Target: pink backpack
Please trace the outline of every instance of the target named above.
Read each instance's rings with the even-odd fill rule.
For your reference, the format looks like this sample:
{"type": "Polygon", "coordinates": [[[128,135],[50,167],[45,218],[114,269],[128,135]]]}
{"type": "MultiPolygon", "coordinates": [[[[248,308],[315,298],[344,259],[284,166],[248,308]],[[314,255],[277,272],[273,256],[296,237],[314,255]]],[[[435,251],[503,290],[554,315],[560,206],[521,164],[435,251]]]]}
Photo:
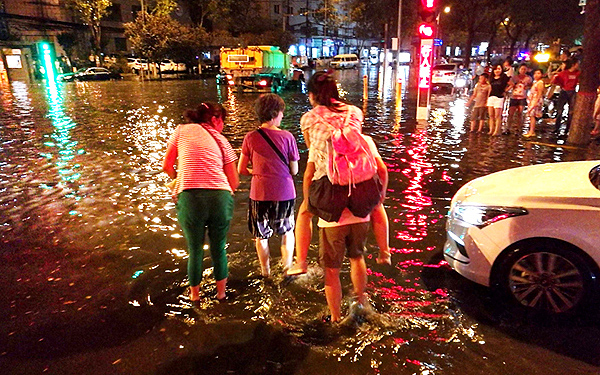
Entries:
{"type": "Polygon", "coordinates": [[[351,185],[371,179],[377,172],[377,164],[374,156],[370,150],[368,143],[360,132],[355,128],[348,125],[351,113],[349,109],[346,115],[346,119],[341,127],[334,126],[324,121],[331,129],[331,137],[327,142],[329,155],[327,173],[328,177],[332,184],[341,185],[351,185]]]}

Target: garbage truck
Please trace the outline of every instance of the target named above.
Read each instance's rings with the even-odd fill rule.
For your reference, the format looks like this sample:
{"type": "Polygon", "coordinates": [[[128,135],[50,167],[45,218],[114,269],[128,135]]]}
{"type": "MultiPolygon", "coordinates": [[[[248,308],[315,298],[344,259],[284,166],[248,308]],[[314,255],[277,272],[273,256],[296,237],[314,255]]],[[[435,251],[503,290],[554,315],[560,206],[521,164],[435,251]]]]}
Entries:
{"type": "Polygon", "coordinates": [[[220,57],[221,71],[217,78],[217,83],[237,87],[239,91],[246,92],[277,92],[286,87],[291,78],[290,61],[290,56],[282,51],[277,46],[250,46],[243,48],[221,48],[220,57]]]}

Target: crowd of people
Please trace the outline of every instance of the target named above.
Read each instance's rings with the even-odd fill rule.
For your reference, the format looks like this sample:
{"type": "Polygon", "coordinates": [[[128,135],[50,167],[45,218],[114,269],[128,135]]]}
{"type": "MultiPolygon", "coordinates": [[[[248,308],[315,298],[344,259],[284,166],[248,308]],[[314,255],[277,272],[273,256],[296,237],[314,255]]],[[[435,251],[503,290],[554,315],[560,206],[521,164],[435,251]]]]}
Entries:
{"type": "Polygon", "coordinates": [[[321,71],[312,75],[307,85],[308,97],[313,108],[302,116],[300,123],[309,154],[306,170],[303,179],[303,200],[296,218],[294,209],[296,193],[292,176],[298,173],[299,154],[294,136],[279,127],[285,110],[285,102],[277,94],[263,94],[256,100],[255,109],[259,127],[245,136],[239,160],[226,138],[221,134],[227,111],[218,103],[204,103],[184,113],[185,124],[179,125],[169,139],[162,169],[174,180],[170,184],[176,203],[178,219],[188,246],[188,265],[189,297],[192,302],[200,300],[200,283],[203,272],[204,238],[207,231],[210,253],[213,262],[218,301],[227,298],[226,288],[228,273],[226,238],[233,212],[233,195],[239,184],[239,174],[252,176],[249,198],[248,227],[254,239],[262,277],[271,277],[269,238],[275,234],[281,235],[281,262],[286,276],[293,277],[307,272],[307,255],[312,236],[312,217],[318,215],[319,243],[319,261],[324,270],[325,295],[330,314],[328,320],[339,323],[342,319],[341,304],[343,295],[339,273],[345,256],[349,257],[354,295],[348,317],[353,318],[355,314],[372,312],[366,294],[367,274],[364,256],[367,232],[371,223],[379,249],[378,263],[391,264],[387,215],[382,204],[387,187],[387,170],[372,139],[362,133],[363,114],[360,109],[341,100],[332,73],[321,71]],[[293,263],[294,249],[297,257],[293,263]]]}
{"type": "MultiPolygon", "coordinates": [[[[530,69],[526,63],[519,64],[517,71],[513,68],[513,63],[511,59],[507,59],[501,64],[496,64],[486,68],[479,61],[474,70],[474,79],[476,83],[467,105],[475,104],[471,114],[471,132],[483,132],[487,119],[489,128],[488,134],[495,136],[502,134],[508,134],[514,131],[518,134],[522,133],[526,117],[528,121],[528,130],[523,136],[527,138],[536,136],[536,126],[544,115],[544,98],[551,98],[557,88],[560,89],[555,105],[556,116],[553,133],[568,135],[572,119],[577,87],[580,73],[578,60],[563,53],[561,57],[561,65],[555,70],[549,70],[545,73],[540,69],[530,69]],[[563,129],[563,114],[566,105],[569,109],[563,129]],[[503,113],[507,113],[506,119],[503,123],[503,113]]],[[[595,107],[594,114],[595,126],[591,133],[593,137],[600,135],[600,95],[595,107]]]]}

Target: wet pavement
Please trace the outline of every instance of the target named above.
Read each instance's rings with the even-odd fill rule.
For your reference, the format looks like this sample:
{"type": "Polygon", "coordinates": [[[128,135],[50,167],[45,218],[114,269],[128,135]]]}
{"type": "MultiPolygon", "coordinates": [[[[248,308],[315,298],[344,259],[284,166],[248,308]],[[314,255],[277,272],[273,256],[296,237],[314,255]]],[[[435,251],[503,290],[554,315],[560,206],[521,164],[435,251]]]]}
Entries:
{"type": "MultiPolygon", "coordinates": [[[[208,100],[223,102],[230,113],[224,133],[238,152],[244,135],[256,126],[251,106],[257,96],[215,86],[214,79],[188,81],[71,83],[52,87],[17,83],[2,88],[0,96],[0,366],[3,374],[343,374],[594,374],[600,371],[600,331],[595,319],[573,319],[566,322],[540,321],[521,316],[499,302],[491,292],[460,277],[442,259],[445,217],[452,195],[468,180],[507,168],[546,162],[598,159],[598,145],[582,148],[570,147],[550,133],[551,125],[540,125],[538,138],[527,140],[515,134],[498,137],[468,133],[467,98],[454,95],[437,95],[432,98],[432,117],[427,125],[417,125],[409,99],[397,100],[391,78],[382,81],[376,72],[350,71],[336,73],[346,100],[365,110],[365,132],[372,135],[391,174],[386,207],[389,216],[393,266],[387,267],[375,264],[376,247],[371,236],[368,242],[369,295],[378,315],[357,326],[334,329],[320,319],[327,313],[320,267],[316,263],[316,234],[311,245],[309,275],[286,281],[277,267],[271,280],[263,281],[246,221],[249,180],[244,178],[238,192],[228,245],[231,299],[224,304],[216,301],[209,259],[201,288],[204,294],[199,306],[193,306],[184,294],[186,277],[185,241],[177,224],[174,205],[165,186],[168,177],[160,171],[167,138],[181,120],[182,111],[208,100]],[[369,75],[369,100],[362,100],[362,73],[369,75]]],[[[300,116],[310,108],[305,94],[296,92],[282,93],[288,107],[282,125],[297,136],[303,171],[307,153],[298,125],[300,116]]],[[[347,297],[350,283],[348,270],[341,275],[347,297]]],[[[279,257],[278,240],[270,242],[275,259],[279,257]]],[[[300,191],[301,176],[295,178],[300,191]]]]}

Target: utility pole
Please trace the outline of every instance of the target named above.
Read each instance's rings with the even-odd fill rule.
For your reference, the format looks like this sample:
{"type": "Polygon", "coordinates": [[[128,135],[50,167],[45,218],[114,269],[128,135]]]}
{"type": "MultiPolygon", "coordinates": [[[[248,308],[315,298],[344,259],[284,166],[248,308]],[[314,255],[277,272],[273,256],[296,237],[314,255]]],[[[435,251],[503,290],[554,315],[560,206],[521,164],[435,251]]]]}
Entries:
{"type": "Polygon", "coordinates": [[[402,10],[402,0],[398,0],[398,13],[397,34],[398,42],[397,61],[396,72],[400,72],[400,63],[401,49],[402,43],[401,32],[402,10]]]}

